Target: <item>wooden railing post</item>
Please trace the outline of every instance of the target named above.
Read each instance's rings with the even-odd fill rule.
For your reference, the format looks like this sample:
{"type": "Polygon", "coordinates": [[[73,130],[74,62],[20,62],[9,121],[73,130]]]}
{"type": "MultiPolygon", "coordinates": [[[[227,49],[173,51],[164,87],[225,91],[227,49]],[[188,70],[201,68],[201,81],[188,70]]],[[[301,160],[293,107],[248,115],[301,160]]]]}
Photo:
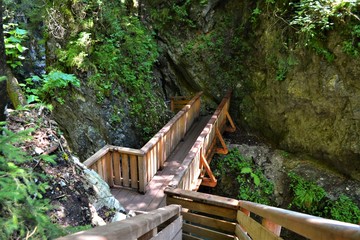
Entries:
{"type": "Polygon", "coordinates": [[[267,219],[264,218],[262,221],[262,225],[270,231],[274,233],[275,235],[280,236],[281,230],[281,226],[272,222],[267,219]]]}
{"type": "Polygon", "coordinates": [[[146,192],[147,178],[147,169],[146,156],[145,154],[142,156],[138,156],[139,175],[139,191],[140,193],[144,193],[146,192]]]}

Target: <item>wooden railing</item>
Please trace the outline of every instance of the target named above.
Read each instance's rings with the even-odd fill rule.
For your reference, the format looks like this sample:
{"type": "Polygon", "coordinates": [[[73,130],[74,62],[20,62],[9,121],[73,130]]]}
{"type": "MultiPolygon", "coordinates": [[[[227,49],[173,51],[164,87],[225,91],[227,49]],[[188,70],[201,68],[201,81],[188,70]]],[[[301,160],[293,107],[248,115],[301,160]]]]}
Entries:
{"type": "Polygon", "coordinates": [[[309,239],[320,240],[356,240],[360,239],[360,226],[358,225],[331,220],[313,216],[292,211],[250,202],[237,200],[213,195],[178,189],[167,188],[165,192],[167,195],[167,204],[178,204],[182,206],[182,213],[184,221],[183,228],[183,239],[224,239],[257,240],[284,239],[280,237],[282,228],[285,228],[309,239]],[[254,219],[254,215],[257,215],[257,220],[254,219]],[[261,224],[259,221],[261,217],[261,224]]]}
{"type": "Polygon", "coordinates": [[[200,111],[200,98],[202,94],[201,92],[193,97],[161,130],[140,149],[136,149],[106,145],[83,163],[88,167],[94,170],[108,183],[110,187],[115,187],[119,186],[137,189],[141,192],[145,192],[148,183],[156,173],[158,169],[163,167],[164,162],[178,144],[183,138],[195,120],[199,117],[200,111]]]}
{"type": "Polygon", "coordinates": [[[129,219],[94,228],[89,230],[60,238],[57,240],[72,240],[95,239],[109,239],[131,240],[138,239],[145,240],[149,239],[154,240],[177,240],[181,239],[182,233],[182,217],[180,214],[182,208],[178,205],[171,205],[158,209],[151,212],[142,214],[129,219]]]}
{"type": "Polygon", "coordinates": [[[193,97],[187,96],[172,96],[174,97],[170,97],[170,107],[171,111],[176,113],[176,112],[180,111],[183,107],[187,105],[188,103],[192,98],[193,97]]]}
{"type": "Polygon", "coordinates": [[[172,180],[169,185],[170,187],[191,190],[196,189],[201,181],[203,185],[212,186],[216,185],[216,180],[212,174],[209,166],[209,162],[207,159],[211,159],[212,150],[216,149],[216,152],[224,154],[228,152],[227,148],[222,138],[221,134],[226,128],[226,120],[228,119],[231,126],[226,130],[235,131],[235,126],[230,117],[228,112],[230,104],[231,92],[228,92],[207,124],[199,136],[183,162],[181,168],[182,170],[172,180]],[[215,148],[216,140],[219,140],[223,148],[215,148]],[[210,177],[204,177],[205,171],[210,177]],[[199,176],[203,177],[199,181],[199,176]]]}

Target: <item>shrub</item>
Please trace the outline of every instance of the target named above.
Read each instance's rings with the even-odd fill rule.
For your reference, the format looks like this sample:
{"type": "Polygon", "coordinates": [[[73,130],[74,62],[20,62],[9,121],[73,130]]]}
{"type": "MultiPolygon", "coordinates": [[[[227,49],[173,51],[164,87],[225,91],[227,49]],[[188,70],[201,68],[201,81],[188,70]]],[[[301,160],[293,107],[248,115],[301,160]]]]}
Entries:
{"type": "Polygon", "coordinates": [[[20,166],[30,162],[31,158],[23,151],[19,148],[14,146],[13,143],[18,143],[28,137],[29,131],[25,131],[17,133],[13,133],[1,127],[4,134],[0,135],[0,224],[2,227],[2,231],[0,231],[0,239],[27,239],[31,237],[33,239],[46,239],[55,237],[62,234],[61,228],[52,223],[46,212],[50,209],[49,200],[43,199],[42,195],[45,191],[47,187],[44,176],[37,173],[33,172],[31,168],[25,168],[20,166]]]}
{"type": "Polygon", "coordinates": [[[238,189],[238,198],[242,200],[246,200],[264,204],[271,204],[271,196],[273,192],[273,185],[264,175],[261,170],[255,166],[252,162],[250,158],[246,158],[242,156],[238,149],[235,148],[230,150],[228,154],[219,160],[215,174],[221,178],[221,176],[233,176],[235,177],[238,189]]]}

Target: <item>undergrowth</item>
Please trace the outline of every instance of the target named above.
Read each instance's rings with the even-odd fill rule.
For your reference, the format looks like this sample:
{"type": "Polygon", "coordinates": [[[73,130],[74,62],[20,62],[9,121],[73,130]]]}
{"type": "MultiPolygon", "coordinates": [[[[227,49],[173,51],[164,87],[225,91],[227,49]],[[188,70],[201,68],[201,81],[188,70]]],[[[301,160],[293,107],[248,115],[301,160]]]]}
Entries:
{"type": "MultiPolygon", "coordinates": [[[[35,172],[30,168],[25,168],[21,166],[33,161],[23,150],[13,145],[20,142],[29,137],[30,130],[14,133],[2,127],[0,129],[3,133],[0,137],[0,205],[0,224],[2,227],[2,231],[0,231],[0,239],[47,239],[59,236],[64,233],[58,225],[53,224],[51,220],[46,213],[51,207],[48,200],[44,199],[42,195],[48,187],[45,176],[35,172]]],[[[44,158],[43,161],[52,161],[48,158],[44,158]]]]}
{"type": "Polygon", "coordinates": [[[236,187],[238,193],[237,198],[242,200],[246,200],[264,204],[271,204],[271,196],[273,192],[273,185],[263,174],[261,169],[257,168],[252,162],[251,158],[246,158],[240,153],[238,149],[234,148],[229,151],[229,153],[218,160],[215,175],[220,178],[220,182],[224,177],[232,177],[235,181],[236,187]]]}
{"type": "Polygon", "coordinates": [[[293,194],[292,202],[289,207],[295,210],[314,215],[346,222],[357,224],[360,222],[360,210],[358,206],[348,197],[342,194],[339,195],[337,199],[333,200],[328,197],[328,193],[321,187],[314,182],[308,181],[296,174],[292,172],[289,173],[290,183],[290,188],[293,194]]]}

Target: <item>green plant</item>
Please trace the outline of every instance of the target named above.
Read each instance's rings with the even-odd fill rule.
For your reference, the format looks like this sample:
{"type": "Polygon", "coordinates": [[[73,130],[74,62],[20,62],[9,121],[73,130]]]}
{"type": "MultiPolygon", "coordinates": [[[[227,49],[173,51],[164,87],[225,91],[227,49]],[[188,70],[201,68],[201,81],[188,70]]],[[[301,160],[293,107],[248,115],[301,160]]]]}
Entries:
{"type": "Polygon", "coordinates": [[[80,87],[80,81],[72,74],[68,74],[58,71],[52,71],[47,74],[43,74],[42,77],[36,76],[36,75],[31,78],[26,79],[26,84],[20,84],[25,90],[28,95],[27,101],[30,102],[36,101],[34,102],[42,101],[47,103],[51,103],[51,100],[56,100],[61,104],[65,103],[63,98],[66,93],[66,89],[70,86],[80,87]]]}
{"type": "Polygon", "coordinates": [[[19,25],[12,23],[8,23],[10,24],[4,24],[4,36],[5,34],[4,40],[6,52],[7,59],[7,63],[13,68],[15,68],[19,66],[22,66],[22,60],[26,59],[22,55],[27,48],[23,46],[23,42],[27,37],[27,31],[23,29],[16,27],[19,25]]]}
{"type": "Polygon", "coordinates": [[[294,56],[292,55],[290,55],[285,58],[280,58],[278,61],[278,68],[276,74],[276,80],[281,81],[285,80],[286,77],[289,70],[294,66],[298,64],[298,62],[294,56]]]}
{"type": "Polygon", "coordinates": [[[235,148],[230,150],[228,154],[219,160],[215,173],[220,179],[224,176],[232,176],[236,179],[236,183],[238,190],[238,198],[244,200],[252,201],[265,204],[270,204],[271,202],[270,198],[273,192],[273,185],[264,175],[261,170],[253,165],[252,160],[241,155],[238,149],[235,148]]]}
{"type": "Polygon", "coordinates": [[[257,6],[252,12],[250,21],[253,23],[256,23],[257,22],[259,17],[262,12],[260,8],[257,6]]]}
{"type": "Polygon", "coordinates": [[[325,209],[325,211],[329,217],[336,220],[358,224],[360,223],[360,210],[358,206],[348,197],[342,194],[343,195],[340,195],[336,201],[330,201],[329,200],[328,205],[325,209]]]}
{"type": "Polygon", "coordinates": [[[0,210],[0,225],[4,228],[0,233],[0,239],[44,239],[53,238],[63,233],[60,227],[52,223],[46,212],[51,208],[48,200],[43,199],[42,195],[48,187],[44,176],[34,172],[32,168],[21,167],[21,165],[26,166],[32,159],[18,147],[13,145],[20,142],[29,137],[30,130],[14,133],[2,127],[3,134],[0,137],[0,210]]]}
{"type": "Polygon", "coordinates": [[[360,56],[360,25],[356,24],[357,25],[352,26],[351,35],[351,39],[347,40],[343,42],[343,51],[348,54],[352,56],[356,57],[360,56]]]}
{"type": "Polygon", "coordinates": [[[290,189],[293,191],[294,195],[293,199],[290,205],[290,207],[294,206],[298,209],[307,213],[315,215],[321,215],[324,201],[326,194],[325,190],[321,187],[314,183],[306,180],[292,172],[287,175],[290,177],[290,189]]]}

